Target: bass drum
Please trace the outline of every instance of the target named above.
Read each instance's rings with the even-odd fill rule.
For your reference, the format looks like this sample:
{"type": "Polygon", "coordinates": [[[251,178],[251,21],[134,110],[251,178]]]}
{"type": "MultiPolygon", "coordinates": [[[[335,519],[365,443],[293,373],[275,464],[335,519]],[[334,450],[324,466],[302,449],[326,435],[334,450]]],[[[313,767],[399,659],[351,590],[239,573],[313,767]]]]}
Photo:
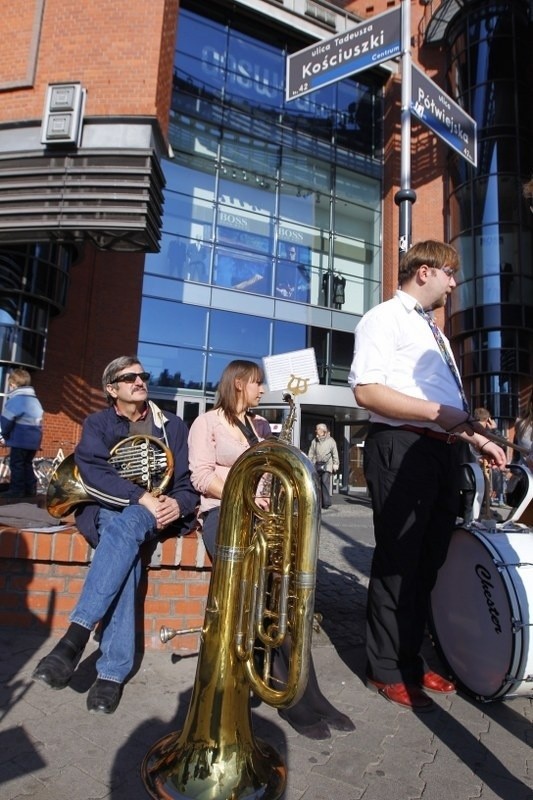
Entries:
{"type": "Polygon", "coordinates": [[[533,694],[533,630],[531,621],[533,612],[533,536],[527,528],[517,532],[492,532],[459,528],[453,533],[446,561],[440,570],[431,597],[431,623],[434,642],[441,656],[462,688],[477,699],[486,702],[509,696],[533,694]]]}

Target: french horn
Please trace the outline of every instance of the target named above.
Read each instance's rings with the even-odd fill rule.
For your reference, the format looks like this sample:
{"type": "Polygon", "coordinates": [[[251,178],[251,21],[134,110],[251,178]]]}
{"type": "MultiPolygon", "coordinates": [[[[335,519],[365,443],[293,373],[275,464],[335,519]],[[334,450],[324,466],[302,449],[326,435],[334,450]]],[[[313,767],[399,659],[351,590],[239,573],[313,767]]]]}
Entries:
{"type": "Polygon", "coordinates": [[[283,709],[300,699],[307,682],[312,633],[320,516],[319,490],[314,469],[308,457],[287,441],[270,438],[247,449],[233,465],[226,480],[222,497],[213,568],[202,632],[195,682],[183,730],[167,735],[152,746],[145,757],[140,771],[148,793],[158,800],[276,800],[283,793],[286,782],[286,765],[273,747],[253,736],[250,703],[250,689],[266,703],[283,709]],[[278,684],[270,673],[274,650],[289,645],[287,681],[278,684]]]}
{"type": "MultiPolygon", "coordinates": [[[[157,437],[139,434],[128,437],[117,443],[110,452],[108,463],[115,467],[121,476],[143,487],[149,492],[156,496],[163,493],[173,474],[174,462],[172,451],[157,437]]],[[[78,504],[96,501],[87,491],[74,460],[74,454],[70,454],[60,463],[52,475],[46,497],[46,506],[49,514],[57,519],[66,515],[78,504]]]]}

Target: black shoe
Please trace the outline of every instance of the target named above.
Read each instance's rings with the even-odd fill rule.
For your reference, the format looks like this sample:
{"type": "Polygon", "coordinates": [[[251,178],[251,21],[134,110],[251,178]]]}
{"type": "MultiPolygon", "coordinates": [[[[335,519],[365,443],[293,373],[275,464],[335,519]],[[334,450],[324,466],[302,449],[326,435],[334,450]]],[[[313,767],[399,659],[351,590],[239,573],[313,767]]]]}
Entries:
{"type": "Polygon", "coordinates": [[[40,661],[32,674],[32,678],[43,682],[53,689],[62,689],[66,687],[82,655],[84,648],[75,645],[67,639],[62,639],[51,652],[40,661]]]}
{"type": "Polygon", "coordinates": [[[290,709],[278,709],[279,716],[287,722],[301,735],[307,738],[315,740],[323,740],[331,738],[331,734],[327,723],[319,717],[314,718],[314,720],[304,724],[303,720],[297,720],[290,713],[290,709]]]}
{"type": "Polygon", "coordinates": [[[115,682],[98,678],[90,689],[87,698],[87,709],[91,712],[100,712],[110,714],[114,712],[118,706],[122,695],[122,684],[115,682]]]}

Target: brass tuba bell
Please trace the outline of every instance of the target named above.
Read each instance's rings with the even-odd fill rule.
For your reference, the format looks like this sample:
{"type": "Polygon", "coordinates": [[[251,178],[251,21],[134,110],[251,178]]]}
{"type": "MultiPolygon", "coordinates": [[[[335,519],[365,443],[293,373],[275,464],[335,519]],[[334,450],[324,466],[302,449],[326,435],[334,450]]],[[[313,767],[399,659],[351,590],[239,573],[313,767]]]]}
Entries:
{"type": "MultiPolygon", "coordinates": [[[[111,451],[108,462],[115,468],[121,476],[141,485],[154,495],[162,494],[168,484],[173,473],[174,461],[172,451],[157,437],[146,435],[135,435],[126,438],[117,443],[111,451]]],[[[95,502],[86,489],[74,460],[74,454],[70,454],[60,463],[52,475],[47,492],[46,505],[49,514],[57,519],[69,513],[77,505],[88,502],[95,502]]]]}
{"type": "Polygon", "coordinates": [[[286,781],[286,766],[272,746],[253,737],[250,704],[250,688],[265,702],[276,707],[289,707],[301,697],[307,682],[313,620],[320,511],[319,494],[314,469],[308,458],[293,445],[271,438],[252,446],[239,458],[228,473],[222,498],[213,570],[209,590],[193,694],[183,729],[156,741],[144,758],[141,771],[147,793],[158,800],[274,800],[282,795],[286,781]],[[276,686],[270,673],[272,651],[289,642],[291,650],[286,684],[276,686]],[[259,494],[270,495],[266,510],[255,501],[259,494]],[[259,667],[256,650],[262,650],[259,667]]]}

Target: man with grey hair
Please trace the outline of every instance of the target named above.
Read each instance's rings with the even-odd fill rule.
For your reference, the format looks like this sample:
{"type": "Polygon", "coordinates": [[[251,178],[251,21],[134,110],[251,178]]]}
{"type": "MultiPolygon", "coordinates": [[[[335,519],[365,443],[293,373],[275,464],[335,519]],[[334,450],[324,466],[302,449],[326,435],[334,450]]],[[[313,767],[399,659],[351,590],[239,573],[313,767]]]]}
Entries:
{"type": "Polygon", "coordinates": [[[332,473],[337,473],[339,466],[339,457],[336,442],[330,434],[327,425],[323,423],[317,423],[315,430],[315,437],[311,443],[308,454],[308,456],[315,465],[316,470],[319,475],[321,483],[321,489],[322,509],[330,508],[331,504],[331,487],[332,473]]]}
{"type": "Polygon", "coordinates": [[[90,502],[78,506],[75,512],[77,527],[96,550],[79,599],[70,617],[70,625],[66,633],[50,653],[40,660],[32,676],[57,690],[67,685],[80,659],[91,632],[97,623],[101,623],[100,654],[97,663],[97,679],[89,691],[86,704],[89,711],[113,713],[120,702],[123,685],[133,667],[135,651],[135,613],[136,597],[141,575],[140,546],[173,525],[177,534],[186,532],[193,525],[198,496],[190,481],[188,462],[188,429],[184,422],[172,413],[164,412],[148,399],[147,383],[150,377],[136,356],[122,356],[109,363],[103,372],[102,385],[110,407],[88,416],[84,423],[80,441],[75,451],[75,462],[90,502]],[[163,451],[171,451],[166,463],[174,462],[172,472],[161,494],[149,491],[146,483],[125,477],[110,459],[113,449],[125,439],[133,435],[154,437],[164,443],[163,451]]]}

